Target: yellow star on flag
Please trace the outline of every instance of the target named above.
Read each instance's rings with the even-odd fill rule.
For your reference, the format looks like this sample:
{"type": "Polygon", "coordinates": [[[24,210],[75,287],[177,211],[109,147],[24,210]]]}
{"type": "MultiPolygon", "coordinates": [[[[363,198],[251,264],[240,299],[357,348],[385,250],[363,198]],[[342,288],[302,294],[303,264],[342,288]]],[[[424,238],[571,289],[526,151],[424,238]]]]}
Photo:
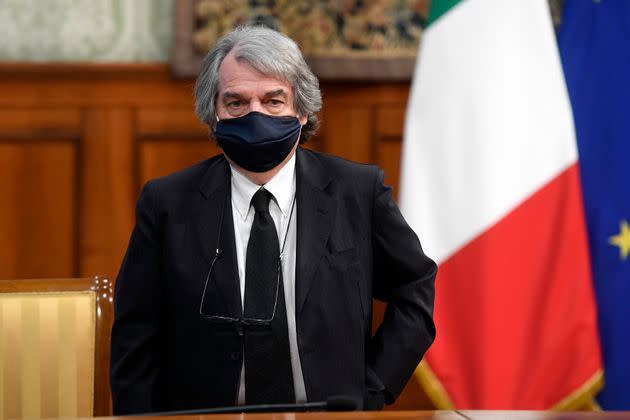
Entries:
{"type": "Polygon", "coordinates": [[[609,243],[616,246],[620,248],[620,256],[622,260],[626,259],[630,253],[630,226],[626,220],[622,220],[620,224],[620,230],[619,234],[609,237],[609,243]]]}

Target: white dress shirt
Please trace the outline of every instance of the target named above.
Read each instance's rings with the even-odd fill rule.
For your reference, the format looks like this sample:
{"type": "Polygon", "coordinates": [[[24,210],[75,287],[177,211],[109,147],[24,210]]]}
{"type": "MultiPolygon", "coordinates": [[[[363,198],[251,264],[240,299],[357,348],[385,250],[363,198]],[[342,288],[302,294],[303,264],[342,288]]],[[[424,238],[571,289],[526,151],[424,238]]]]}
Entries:
{"type": "MultiPolygon", "coordinates": [[[[263,187],[273,195],[268,209],[275,224],[281,249],[286,233],[286,240],[282,262],[282,273],[287,320],[293,381],[295,396],[298,403],[307,401],[306,393],[297,344],[295,310],[295,282],[297,206],[294,202],[296,187],[295,164],[295,153],[282,169],[267,183],[263,187]]],[[[241,300],[243,305],[245,289],[245,275],[247,247],[255,212],[254,208],[250,205],[251,199],[260,186],[254,183],[231,165],[231,182],[232,208],[241,300]]],[[[237,400],[239,405],[245,404],[245,374],[243,361],[237,400]]]]}

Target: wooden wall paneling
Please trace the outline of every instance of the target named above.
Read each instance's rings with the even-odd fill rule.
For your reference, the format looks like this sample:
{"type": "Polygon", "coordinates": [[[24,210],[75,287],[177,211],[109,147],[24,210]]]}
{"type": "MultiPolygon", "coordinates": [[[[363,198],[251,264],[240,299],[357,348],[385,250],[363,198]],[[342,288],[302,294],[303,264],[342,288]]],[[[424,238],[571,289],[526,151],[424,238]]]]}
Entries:
{"type": "Polygon", "coordinates": [[[208,134],[207,126],[199,121],[194,113],[194,106],[191,99],[191,103],[185,107],[142,107],[138,109],[137,116],[137,135],[144,138],[155,137],[161,137],[165,135],[171,135],[175,134],[185,136],[207,138],[208,134]]]}
{"type": "Polygon", "coordinates": [[[378,155],[377,164],[384,170],[385,176],[385,184],[391,186],[392,186],[394,199],[398,201],[398,196],[400,177],[400,159],[399,159],[402,147],[402,142],[399,140],[388,138],[383,138],[378,140],[378,155]]]}
{"type": "Polygon", "coordinates": [[[344,82],[322,82],[321,88],[325,105],[338,102],[353,106],[377,105],[382,106],[405,105],[407,101],[409,90],[409,83],[405,82],[381,82],[375,83],[365,82],[348,81],[344,82]]]}
{"type": "Polygon", "coordinates": [[[0,278],[70,276],[75,272],[76,192],[76,142],[78,135],[76,128],[79,118],[77,110],[35,109],[12,109],[0,108],[0,278]]]}
{"type": "Polygon", "coordinates": [[[187,139],[183,140],[176,138],[146,140],[142,141],[140,151],[140,176],[142,185],[148,181],[148,180],[167,175],[185,168],[213,156],[218,153],[218,149],[210,139],[187,139]]]}
{"type": "Polygon", "coordinates": [[[390,141],[392,130],[397,130],[401,138],[406,103],[408,96],[409,84],[397,82],[392,83],[334,82],[322,83],[322,88],[324,103],[322,131],[324,151],[339,155],[349,159],[365,163],[376,163],[385,170],[386,181],[393,184],[397,179],[397,175],[390,173],[398,164],[399,156],[395,156],[380,147],[380,141],[384,134],[390,141]]]}
{"type": "Polygon", "coordinates": [[[213,140],[209,138],[207,126],[198,121],[191,106],[187,108],[168,109],[164,108],[147,108],[138,110],[137,133],[139,144],[139,171],[140,183],[144,184],[148,180],[175,172],[220,153],[220,150],[213,140]]]}
{"type": "Polygon", "coordinates": [[[11,107],[36,107],[46,106],[69,107],[77,106],[96,107],[138,106],[192,107],[194,81],[186,80],[173,80],[167,65],[155,64],[96,64],[0,64],[0,106],[11,107]]]}
{"type": "Polygon", "coordinates": [[[84,135],[81,144],[80,215],[80,236],[79,240],[80,260],[80,275],[85,276],[99,274],[115,279],[134,223],[134,204],[138,193],[135,164],[136,158],[134,139],[134,113],[130,107],[103,107],[84,109],[83,126],[84,135]]]}
{"type": "Polygon", "coordinates": [[[34,107],[27,107],[9,108],[5,106],[0,109],[0,136],[5,139],[10,136],[14,136],[31,139],[76,138],[79,134],[79,128],[81,117],[79,110],[76,108],[60,108],[52,107],[48,108],[34,107]]]}
{"type": "Polygon", "coordinates": [[[18,141],[12,142],[4,142],[0,144],[0,214],[0,278],[13,278],[18,277],[35,278],[61,276],[71,276],[74,272],[74,222],[75,210],[74,206],[75,188],[75,149],[73,140],[57,140],[53,142],[39,141],[18,141]]]}
{"type": "Polygon", "coordinates": [[[376,141],[376,163],[385,171],[385,183],[394,187],[394,196],[397,197],[398,188],[400,176],[400,159],[401,155],[405,113],[405,108],[403,104],[398,106],[380,107],[376,113],[375,135],[376,141]]]}
{"type": "Polygon", "coordinates": [[[324,151],[354,161],[364,163],[369,163],[373,161],[372,146],[372,123],[371,125],[373,111],[371,106],[348,106],[342,103],[333,103],[324,105],[321,131],[324,151]]]}

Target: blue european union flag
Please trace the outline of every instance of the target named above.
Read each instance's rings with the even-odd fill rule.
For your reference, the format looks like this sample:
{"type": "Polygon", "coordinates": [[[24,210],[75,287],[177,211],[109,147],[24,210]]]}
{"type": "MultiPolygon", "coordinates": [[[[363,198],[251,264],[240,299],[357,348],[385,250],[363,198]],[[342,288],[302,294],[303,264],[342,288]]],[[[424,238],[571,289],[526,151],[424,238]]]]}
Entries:
{"type": "Polygon", "coordinates": [[[597,398],[604,409],[630,409],[630,1],[608,0],[566,0],[559,35],[560,51],[574,115],[587,220],[604,364],[604,389],[597,398]]]}

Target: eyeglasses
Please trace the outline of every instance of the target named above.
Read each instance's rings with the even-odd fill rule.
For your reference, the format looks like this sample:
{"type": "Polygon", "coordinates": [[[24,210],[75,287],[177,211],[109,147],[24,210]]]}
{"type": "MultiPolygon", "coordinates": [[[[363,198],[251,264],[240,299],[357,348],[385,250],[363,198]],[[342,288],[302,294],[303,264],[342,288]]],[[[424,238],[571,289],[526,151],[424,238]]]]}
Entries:
{"type": "Polygon", "coordinates": [[[226,205],[232,197],[229,193],[224,203],[219,220],[216,251],[205,279],[199,310],[199,314],[202,319],[214,324],[233,325],[241,335],[243,330],[254,329],[265,329],[270,328],[276,312],[278,298],[283,255],[290,225],[293,219],[293,214],[296,198],[294,194],[289,217],[276,267],[276,282],[274,294],[274,303],[270,314],[263,318],[236,317],[218,314],[208,314],[203,312],[204,305],[208,291],[209,284],[211,290],[218,295],[211,300],[215,303],[212,307],[216,307],[220,306],[219,302],[225,302],[224,297],[220,295],[219,286],[216,280],[212,275],[215,271],[215,265],[222,255],[223,251],[220,247],[220,240],[222,231],[223,219],[226,205]]]}
{"type": "MultiPolygon", "coordinates": [[[[199,312],[201,318],[209,322],[216,324],[232,325],[240,332],[249,329],[264,329],[270,327],[275,315],[278,299],[279,288],[280,282],[282,254],[277,258],[277,269],[275,289],[274,294],[274,302],[269,315],[262,318],[234,317],[225,315],[204,313],[203,309],[209,284],[211,290],[215,291],[219,290],[216,280],[212,275],[214,271],[215,265],[224,252],[217,248],[213,259],[207,274],[200,303],[199,312]]],[[[218,295],[215,299],[221,299],[218,295]]]]}

